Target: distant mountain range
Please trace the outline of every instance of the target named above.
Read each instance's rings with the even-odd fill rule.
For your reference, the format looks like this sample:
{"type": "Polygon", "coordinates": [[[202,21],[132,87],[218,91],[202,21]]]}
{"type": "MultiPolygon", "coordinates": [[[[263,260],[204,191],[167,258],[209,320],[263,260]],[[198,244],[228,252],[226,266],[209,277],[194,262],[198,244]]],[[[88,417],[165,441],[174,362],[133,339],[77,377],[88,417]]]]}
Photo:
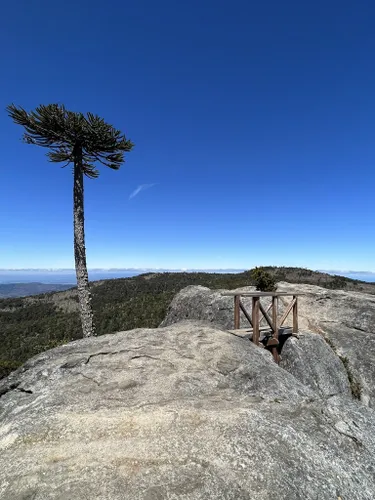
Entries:
{"type": "MultiPolygon", "coordinates": [[[[19,269],[15,270],[7,269],[0,269],[0,298],[13,298],[52,292],[62,291],[76,286],[76,278],[74,269],[19,269]]],[[[128,278],[147,273],[175,273],[182,274],[186,272],[190,274],[200,272],[223,274],[231,273],[240,274],[245,270],[241,269],[219,269],[203,270],[189,269],[185,271],[180,269],[179,270],[146,268],[123,268],[101,269],[89,269],[89,277],[90,281],[99,281],[120,278],[128,278]]],[[[297,279],[303,272],[306,282],[317,284],[321,279],[324,274],[328,280],[333,279],[332,275],[341,276],[369,283],[375,282],[375,273],[368,271],[310,271],[294,268],[278,268],[266,267],[269,271],[277,274],[277,278],[281,280],[286,278],[297,279]]]]}
{"type": "MultiPolygon", "coordinates": [[[[232,268],[211,269],[193,268],[189,269],[183,268],[178,269],[166,268],[89,268],[89,272],[107,272],[111,273],[116,272],[129,272],[139,274],[149,272],[212,272],[241,272],[246,269],[232,268]]],[[[8,269],[0,268],[0,273],[66,273],[70,274],[75,272],[75,268],[22,268],[16,269],[6,268],[8,269]]]]}
{"type": "MultiPolygon", "coordinates": [[[[16,284],[20,286],[24,284],[34,285],[35,283],[39,284],[56,285],[64,285],[64,288],[50,288],[41,291],[37,288],[30,286],[31,294],[42,293],[50,291],[58,291],[62,289],[68,288],[76,285],[76,275],[74,269],[55,269],[51,270],[45,269],[23,269],[13,270],[9,269],[3,270],[0,269],[0,285],[5,284],[16,284]]],[[[127,278],[151,272],[155,273],[172,272],[185,272],[181,270],[159,269],[144,268],[142,269],[128,268],[124,269],[88,269],[89,281],[98,281],[110,279],[127,278]]],[[[219,269],[206,272],[225,273],[231,272],[238,273],[243,270],[228,270],[219,269]]],[[[22,295],[8,295],[6,289],[0,297],[13,297],[22,295]]],[[[194,272],[194,270],[190,270],[187,272],[194,272]]]]}

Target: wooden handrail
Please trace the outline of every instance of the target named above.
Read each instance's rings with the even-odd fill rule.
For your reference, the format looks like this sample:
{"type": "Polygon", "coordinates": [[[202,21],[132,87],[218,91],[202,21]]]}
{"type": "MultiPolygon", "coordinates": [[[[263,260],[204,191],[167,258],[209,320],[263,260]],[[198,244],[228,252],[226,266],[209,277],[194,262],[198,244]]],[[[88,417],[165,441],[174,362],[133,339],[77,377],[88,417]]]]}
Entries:
{"type": "Polygon", "coordinates": [[[283,292],[246,292],[242,293],[234,292],[229,292],[221,295],[234,297],[234,331],[240,330],[241,311],[249,323],[253,332],[252,337],[252,341],[259,346],[260,336],[260,330],[264,331],[264,327],[260,327],[261,320],[265,319],[272,332],[272,340],[269,340],[266,347],[271,350],[276,362],[280,361],[277,347],[279,344],[278,338],[280,328],[284,323],[291,311],[293,311],[293,320],[292,333],[298,333],[298,296],[302,294],[283,292]],[[278,302],[280,296],[291,296],[292,300],[284,312],[279,321],[278,316],[278,302]],[[252,297],[252,309],[251,314],[247,311],[241,299],[242,296],[252,297]],[[272,301],[265,309],[260,300],[261,297],[271,297],[272,301]],[[272,317],[270,317],[269,312],[272,308],[272,317]]]}

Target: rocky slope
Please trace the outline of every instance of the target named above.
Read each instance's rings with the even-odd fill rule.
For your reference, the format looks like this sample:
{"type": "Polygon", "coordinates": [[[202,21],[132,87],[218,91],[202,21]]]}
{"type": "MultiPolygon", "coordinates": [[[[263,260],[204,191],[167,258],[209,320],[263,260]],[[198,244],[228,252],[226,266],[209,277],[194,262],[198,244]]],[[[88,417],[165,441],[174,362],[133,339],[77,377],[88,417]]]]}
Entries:
{"type": "MultiPolygon", "coordinates": [[[[360,398],[363,404],[375,408],[375,324],[375,299],[373,295],[357,292],[347,292],[339,290],[330,290],[312,285],[291,284],[282,282],[278,284],[278,291],[290,292],[294,291],[303,295],[299,298],[299,325],[301,330],[310,331],[321,334],[325,338],[337,355],[341,357],[347,369],[351,383],[353,392],[360,398]]],[[[161,326],[166,326],[182,319],[197,319],[207,321],[220,327],[233,328],[233,298],[224,296],[225,290],[213,290],[203,287],[189,286],[175,296],[169,308],[167,316],[161,326]]],[[[306,356],[304,363],[309,363],[313,365],[316,361],[316,356],[306,356]]],[[[248,324],[241,312],[241,324],[245,329],[248,324]]],[[[289,298],[282,298],[280,308],[285,307],[289,298]]],[[[243,301],[250,311],[249,299],[244,298],[243,301]]],[[[245,287],[237,290],[252,291],[254,287],[245,287]]]]}
{"type": "MultiPolygon", "coordinates": [[[[282,365],[276,365],[268,352],[227,332],[219,323],[232,322],[232,300],[202,287],[188,287],[175,298],[162,328],[133,330],[70,343],[36,356],[0,383],[0,500],[88,499],[119,500],[125,499],[245,500],[373,500],[375,488],[375,415],[370,391],[359,401],[353,398],[347,368],[319,333],[304,331],[299,339],[289,339],[284,346],[282,365]],[[205,321],[189,318],[195,314],[205,321]]],[[[351,368],[367,380],[371,376],[364,362],[361,374],[352,354],[362,341],[362,334],[372,337],[371,331],[354,330],[353,325],[370,329],[372,306],[366,297],[300,286],[307,294],[300,303],[302,329],[324,330],[339,351],[350,357],[351,368]],[[340,338],[340,317],[345,325],[342,330],[348,346],[340,338]]]]}

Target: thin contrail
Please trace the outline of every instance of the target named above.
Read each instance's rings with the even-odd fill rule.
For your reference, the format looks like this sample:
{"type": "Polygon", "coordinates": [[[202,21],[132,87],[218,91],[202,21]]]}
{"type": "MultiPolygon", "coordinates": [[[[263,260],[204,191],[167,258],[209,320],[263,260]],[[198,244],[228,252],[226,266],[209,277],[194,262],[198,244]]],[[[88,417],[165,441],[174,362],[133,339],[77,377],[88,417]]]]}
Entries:
{"type": "Polygon", "coordinates": [[[140,185],[130,194],[129,199],[129,200],[133,198],[139,194],[142,190],[145,190],[150,188],[154,186],[156,184],[152,183],[154,184],[144,184],[140,185]]]}

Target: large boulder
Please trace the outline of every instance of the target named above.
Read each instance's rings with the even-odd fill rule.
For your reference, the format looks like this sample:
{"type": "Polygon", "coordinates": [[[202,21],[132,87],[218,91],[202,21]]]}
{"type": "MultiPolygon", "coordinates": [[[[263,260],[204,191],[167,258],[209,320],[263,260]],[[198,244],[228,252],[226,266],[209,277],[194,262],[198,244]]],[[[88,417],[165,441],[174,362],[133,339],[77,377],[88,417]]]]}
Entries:
{"type": "MultiPolygon", "coordinates": [[[[363,404],[375,408],[375,327],[375,296],[366,293],[331,290],[312,285],[294,284],[281,282],[276,289],[281,292],[300,293],[298,310],[300,331],[313,332],[322,336],[342,362],[340,366],[345,369],[350,382],[352,392],[363,404]]],[[[233,297],[224,296],[228,290],[212,290],[199,286],[189,286],[179,292],[174,298],[162,325],[169,325],[184,318],[205,320],[228,329],[234,328],[233,311],[233,297]]],[[[324,366],[318,360],[322,353],[320,344],[310,342],[310,355],[304,357],[305,368],[311,375],[324,366]]],[[[331,380],[326,389],[322,389],[324,393],[333,389],[332,383],[341,385],[339,370],[337,381],[331,380]]],[[[284,310],[291,297],[281,297],[280,302],[280,310],[284,310]]],[[[311,378],[311,385],[322,385],[322,374],[317,378],[311,378]]],[[[246,328],[249,324],[241,312],[241,327],[246,328]]],[[[249,298],[243,298],[245,305],[250,310],[249,298]]],[[[326,356],[323,363],[334,366],[326,356]]],[[[250,286],[236,291],[253,291],[250,286]]],[[[290,338],[285,344],[283,351],[291,341],[297,346],[290,338]]],[[[288,363],[283,365],[287,370],[292,365],[288,363]]],[[[266,306],[270,300],[263,299],[266,306]]],[[[329,374],[334,374],[335,370],[331,369],[329,374]]],[[[297,362],[293,354],[293,364],[297,362]]],[[[292,324],[289,318],[287,324],[292,324]]],[[[295,348],[294,354],[298,354],[295,348]]]]}
{"type": "Polygon", "coordinates": [[[331,397],[322,397],[322,393],[274,363],[272,356],[266,351],[217,327],[194,321],[183,321],[167,327],[156,329],[141,329],[77,341],[46,352],[32,359],[6,379],[0,381],[0,500],[51,500],[99,498],[105,500],[141,499],[228,500],[293,500],[372,499],[375,488],[375,412],[350,398],[342,391],[331,397]]]}
{"type": "MultiPolygon", "coordinates": [[[[179,321],[189,319],[198,320],[202,320],[227,329],[233,329],[234,315],[234,300],[232,296],[226,296],[227,290],[212,290],[203,286],[190,285],[181,290],[173,299],[168,309],[166,317],[161,324],[161,327],[170,325],[179,321]]],[[[237,291],[250,292],[255,291],[255,287],[249,286],[237,289],[237,291]]],[[[241,310],[241,322],[244,328],[250,326],[241,310]]],[[[243,301],[247,308],[251,306],[249,298],[244,298],[243,301]]]]}
{"type": "Polygon", "coordinates": [[[289,338],[283,347],[280,366],[289,372],[298,380],[318,393],[323,397],[327,398],[339,395],[350,397],[351,393],[350,381],[344,364],[326,342],[321,335],[314,333],[307,332],[295,337],[289,338]]]}
{"type": "Polygon", "coordinates": [[[301,329],[307,329],[323,336],[337,355],[341,358],[347,371],[353,394],[360,399],[363,404],[375,408],[375,295],[356,292],[348,292],[340,290],[329,290],[311,285],[294,285],[287,283],[280,283],[277,290],[289,292],[295,290],[303,294],[299,299],[299,317],[301,329]]]}

